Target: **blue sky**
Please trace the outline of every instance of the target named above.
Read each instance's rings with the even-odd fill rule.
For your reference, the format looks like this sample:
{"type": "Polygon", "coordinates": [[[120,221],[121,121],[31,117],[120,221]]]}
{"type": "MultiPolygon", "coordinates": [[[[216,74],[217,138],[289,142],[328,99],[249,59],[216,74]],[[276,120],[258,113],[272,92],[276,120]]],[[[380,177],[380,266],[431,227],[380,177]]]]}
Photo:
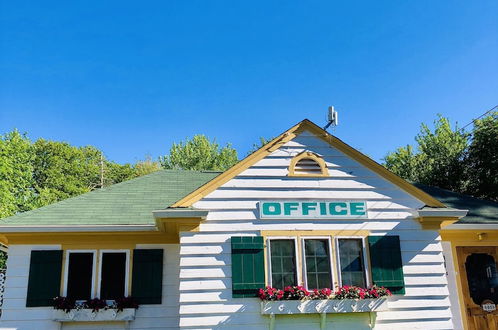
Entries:
{"type": "Polygon", "coordinates": [[[498,103],[498,1],[490,1],[139,1],[0,1],[0,134],[17,127],[31,137],[66,141],[75,145],[95,145],[103,150],[109,159],[121,162],[133,162],[148,155],[155,157],[167,153],[172,142],[203,133],[224,144],[230,141],[242,157],[260,137],[273,137],[306,117],[324,126],[327,106],[334,105],[339,112],[341,123],[333,134],[379,161],[389,151],[412,142],[421,122],[431,123],[439,112],[463,126],[498,103]]]}

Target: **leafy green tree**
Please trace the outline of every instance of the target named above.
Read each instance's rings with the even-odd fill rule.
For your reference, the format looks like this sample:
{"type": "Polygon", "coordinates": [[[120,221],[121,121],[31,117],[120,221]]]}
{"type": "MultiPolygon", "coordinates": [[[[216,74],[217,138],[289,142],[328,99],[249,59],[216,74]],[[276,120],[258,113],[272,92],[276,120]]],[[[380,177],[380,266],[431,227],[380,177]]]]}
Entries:
{"type": "Polygon", "coordinates": [[[214,140],[210,141],[205,135],[195,135],[192,139],[188,139],[179,143],[173,143],[168,155],[160,157],[159,160],[164,169],[201,170],[211,170],[222,171],[229,168],[238,162],[237,152],[228,144],[222,148],[214,140]]]}
{"type": "Polygon", "coordinates": [[[134,175],[138,177],[141,176],[145,175],[158,171],[162,168],[160,163],[156,161],[153,161],[151,157],[149,155],[145,160],[137,161],[133,167],[134,171],[134,175]]]}
{"type": "Polygon", "coordinates": [[[414,151],[412,145],[408,145],[405,147],[400,147],[395,151],[387,155],[384,159],[384,166],[399,176],[407,180],[414,181],[418,179],[417,172],[420,165],[420,157],[414,151]]]}
{"type": "Polygon", "coordinates": [[[254,143],[251,149],[249,150],[247,155],[249,155],[258,150],[272,140],[274,139],[272,138],[267,139],[263,137],[260,137],[259,139],[259,143],[254,143]]]}
{"type": "Polygon", "coordinates": [[[101,152],[93,146],[78,147],[72,146],[65,142],[49,141],[43,139],[39,139],[33,144],[35,156],[33,161],[35,185],[35,189],[39,197],[38,204],[42,206],[87,192],[99,186],[100,178],[100,172],[101,152]]]}
{"type": "Polygon", "coordinates": [[[25,134],[22,134],[15,130],[0,136],[0,218],[9,216],[19,212],[29,210],[35,207],[34,200],[35,195],[33,189],[34,180],[33,179],[33,163],[32,165],[33,156],[31,143],[25,134]]]}
{"type": "Polygon", "coordinates": [[[475,120],[472,135],[472,141],[468,149],[466,160],[466,167],[468,180],[468,184],[466,188],[466,192],[480,198],[486,198],[491,200],[498,201],[498,112],[493,112],[488,116],[480,120],[475,120]]]}
{"type": "Polygon", "coordinates": [[[416,136],[417,148],[415,152],[411,146],[399,148],[394,152],[387,155],[384,159],[384,166],[396,174],[406,179],[455,191],[461,191],[465,183],[465,167],[463,162],[468,144],[468,134],[458,127],[452,128],[448,119],[438,114],[438,119],[434,121],[434,132],[427,125],[422,124],[420,133],[416,136]]]}

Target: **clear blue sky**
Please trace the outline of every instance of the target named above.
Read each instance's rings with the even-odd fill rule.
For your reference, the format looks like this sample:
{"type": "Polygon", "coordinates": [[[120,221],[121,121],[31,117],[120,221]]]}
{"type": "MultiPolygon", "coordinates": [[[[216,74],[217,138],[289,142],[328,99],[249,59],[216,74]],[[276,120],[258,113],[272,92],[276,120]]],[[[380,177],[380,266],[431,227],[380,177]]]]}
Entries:
{"type": "Polygon", "coordinates": [[[17,1],[0,0],[0,134],[16,128],[29,134],[32,139],[42,138],[66,141],[75,145],[94,145],[104,150],[108,158],[120,162],[134,162],[148,154],[154,157],[167,153],[172,142],[203,133],[223,144],[230,141],[243,157],[260,136],[273,137],[304,118],[308,118],[321,125],[325,124],[327,105],[334,105],[339,112],[341,122],[334,134],[378,161],[389,151],[412,142],[421,122],[431,123],[440,112],[462,126],[498,103],[498,4],[497,0],[469,1],[135,1],[17,1]]]}

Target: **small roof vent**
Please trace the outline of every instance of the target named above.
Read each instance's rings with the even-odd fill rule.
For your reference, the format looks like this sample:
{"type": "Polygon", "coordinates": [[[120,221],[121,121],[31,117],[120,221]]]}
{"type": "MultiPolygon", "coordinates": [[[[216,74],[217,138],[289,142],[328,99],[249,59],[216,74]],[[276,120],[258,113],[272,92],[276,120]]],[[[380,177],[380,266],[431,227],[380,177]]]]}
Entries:
{"type": "Polygon", "coordinates": [[[305,151],[295,156],[291,161],[289,168],[289,176],[295,176],[316,177],[329,176],[328,171],[325,163],[322,158],[313,152],[305,151]]]}

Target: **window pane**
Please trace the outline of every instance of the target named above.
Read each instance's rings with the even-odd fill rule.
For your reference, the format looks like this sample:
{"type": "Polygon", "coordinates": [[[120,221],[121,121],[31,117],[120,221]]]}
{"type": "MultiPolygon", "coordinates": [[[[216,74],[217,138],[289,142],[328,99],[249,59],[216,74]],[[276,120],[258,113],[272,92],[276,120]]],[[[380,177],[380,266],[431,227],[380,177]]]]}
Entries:
{"type": "Polygon", "coordinates": [[[270,251],[272,270],[271,268],[272,286],[281,289],[288,285],[297,285],[295,250],[294,240],[270,240],[270,251]]]}
{"type": "Polygon", "coordinates": [[[91,298],[91,293],[93,273],[93,253],[69,253],[69,262],[67,284],[67,297],[78,300],[85,300],[91,298]]]}
{"type": "Polygon", "coordinates": [[[331,288],[332,286],[331,280],[330,257],[328,240],[308,239],[304,241],[305,243],[305,251],[306,267],[307,283],[308,289],[314,289],[331,288]]]}
{"type": "Polygon", "coordinates": [[[102,258],[101,290],[100,295],[100,299],[105,299],[112,300],[117,298],[124,297],[125,290],[126,260],[126,253],[103,253],[102,258]]]}
{"type": "Polygon", "coordinates": [[[349,285],[364,287],[366,286],[365,281],[365,271],[363,261],[363,248],[361,239],[339,239],[339,250],[341,270],[341,274],[342,286],[349,285]]]}

